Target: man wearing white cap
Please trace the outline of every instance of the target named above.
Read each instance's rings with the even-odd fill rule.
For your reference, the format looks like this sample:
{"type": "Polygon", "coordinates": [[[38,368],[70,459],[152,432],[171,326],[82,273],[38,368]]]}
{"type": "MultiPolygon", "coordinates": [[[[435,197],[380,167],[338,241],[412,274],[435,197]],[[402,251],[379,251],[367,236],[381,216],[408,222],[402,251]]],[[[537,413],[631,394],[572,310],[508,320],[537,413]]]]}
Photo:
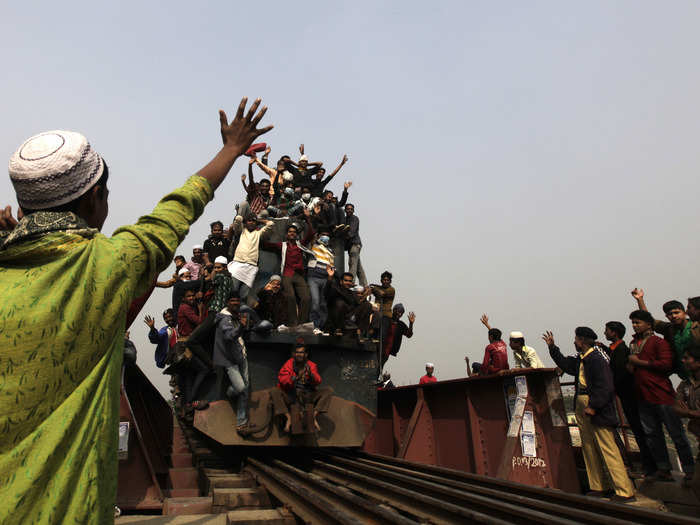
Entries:
{"type": "Polygon", "coordinates": [[[18,224],[5,216],[0,223],[0,241],[0,288],[3,294],[0,320],[2,377],[0,423],[0,523],[107,523],[112,521],[117,482],[117,453],[120,375],[127,311],[133,300],[149,290],[158,274],[166,269],[175,250],[240,155],[249,147],[255,138],[272,128],[255,129],[267,108],[256,114],[260,101],[256,100],[244,117],[246,103],[243,99],[231,124],[220,110],[220,130],[224,145],[215,158],[179,188],[164,197],[150,213],[141,217],[136,224],[117,229],[111,238],[99,233],[108,215],[107,165],[81,134],[64,130],[39,134],[23,143],[9,161],[9,171],[23,215],[18,224]]]}
{"type": "Polygon", "coordinates": [[[301,155],[299,162],[295,163],[289,159],[287,166],[287,170],[293,174],[293,186],[308,185],[312,184],[312,176],[316,174],[322,166],[323,162],[309,162],[307,157],[304,153],[304,146],[302,143],[299,148],[301,155]]]}
{"type": "Polygon", "coordinates": [[[525,341],[523,333],[518,331],[514,331],[510,333],[510,346],[513,351],[513,353],[515,364],[514,368],[543,368],[544,366],[534,349],[525,345],[525,341]]]}
{"type": "Polygon", "coordinates": [[[433,383],[437,383],[437,378],[433,375],[434,371],[434,364],[429,362],[425,364],[426,374],[420,378],[419,383],[421,385],[433,383]]]}
{"type": "Polygon", "coordinates": [[[203,255],[204,254],[203,245],[197,244],[192,247],[193,254],[191,260],[186,263],[183,267],[190,270],[191,274],[191,279],[198,280],[202,271],[203,267],[204,260],[203,255]]]}

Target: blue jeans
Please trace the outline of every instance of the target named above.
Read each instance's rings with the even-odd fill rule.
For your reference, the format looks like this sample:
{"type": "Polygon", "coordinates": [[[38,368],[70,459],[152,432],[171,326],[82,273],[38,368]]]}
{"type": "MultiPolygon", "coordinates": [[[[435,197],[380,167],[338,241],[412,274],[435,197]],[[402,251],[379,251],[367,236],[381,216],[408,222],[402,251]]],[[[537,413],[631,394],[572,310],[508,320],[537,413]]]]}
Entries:
{"type": "Polygon", "coordinates": [[[324,294],[327,279],[319,276],[312,275],[307,278],[307,280],[311,297],[311,310],[308,318],[313,322],[315,328],[321,329],[326,321],[328,312],[324,294]]]}
{"type": "Polygon", "coordinates": [[[232,366],[225,369],[228,376],[231,382],[231,386],[227,390],[228,397],[232,398],[236,398],[237,422],[238,426],[244,425],[248,423],[248,419],[247,412],[249,383],[248,364],[246,359],[237,365],[232,366]]]}
{"type": "Polygon", "coordinates": [[[671,467],[662,426],[665,426],[674,444],[683,469],[686,474],[694,472],[694,462],[689,443],[680,418],[673,410],[672,405],[652,404],[639,400],[639,414],[642,427],[648,445],[658,469],[662,471],[670,471],[671,467]]]}
{"type": "Polygon", "coordinates": [[[242,304],[245,304],[245,301],[251,289],[246,284],[234,277],[232,277],[232,291],[238,292],[242,304]]]}

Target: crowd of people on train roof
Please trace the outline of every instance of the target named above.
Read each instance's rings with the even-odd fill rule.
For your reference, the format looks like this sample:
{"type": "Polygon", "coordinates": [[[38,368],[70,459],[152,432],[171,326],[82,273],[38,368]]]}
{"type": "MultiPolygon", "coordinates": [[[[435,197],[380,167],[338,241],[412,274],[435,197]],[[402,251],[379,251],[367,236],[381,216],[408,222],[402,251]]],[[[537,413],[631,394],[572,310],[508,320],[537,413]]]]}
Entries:
{"type": "MultiPolygon", "coordinates": [[[[328,186],[349,160],[346,155],[328,176],[322,162],[309,162],[303,143],[299,148],[300,157],[296,162],[288,155],[281,156],[273,168],[269,166],[270,147],[262,142],[248,149],[248,173],[241,176],[245,198],[235,206],[233,222],[226,227],[222,221],[211,222],[211,234],[200,244],[193,245],[190,258],[180,255],[174,257],[175,270],[170,279],[156,282],[158,288],[172,288],[172,307],[163,312],[164,327],[157,329],[154,317],[146,316],[150,341],[156,345],[155,360],[159,368],[178,362],[177,387],[188,413],[209,406],[202,398],[204,379],[214,367],[223,367],[231,383],[228,393],[237,407],[238,432],[244,435],[250,430],[246,410],[249,382],[245,343],[250,333],[266,334],[277,333],[324,338],[339,338],[359,344],[371,341],[381,345],[382,364],[399,352],[403,338],[412,338],[416,314],[408,313],[408,324],[402,320],[406,310],[402,304],[394,304],[396,293],[389,270],[381,273],[378,284],[369,284],[361,262],[360,220],[348,199],[352,181],[345,182],[339,198],[328,186]],[[206,343],[215,337],[213,348],[206,343]]],[[[308,371],[295,382],[313,381],[318,372],[308,371]]],[[[326,402],[322,396],[313,402],[321,408],[326,402]]],[[[280,389],[285,384],[280,373],[280,389]]]]}

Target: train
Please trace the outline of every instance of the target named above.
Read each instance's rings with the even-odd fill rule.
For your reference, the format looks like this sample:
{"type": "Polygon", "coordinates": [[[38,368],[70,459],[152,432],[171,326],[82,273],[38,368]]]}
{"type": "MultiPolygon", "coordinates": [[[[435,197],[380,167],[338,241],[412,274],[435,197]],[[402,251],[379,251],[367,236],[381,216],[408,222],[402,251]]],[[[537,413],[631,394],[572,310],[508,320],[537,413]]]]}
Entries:
{"type": "MultiPolygon", "coordinates": [[[[356,337],[285,333],[275,331],[268,333],[251,333],[246,343],[250,382],[249,413],[250,424],[256,431],[244,437],[236,433],[236,417],[234,408],[226,394],[228,379],[221,368],[211,371],[204,384],[202,399],[210,402],[206,409],[195,411],[192,424],[195,429],[222,445],[282,447],[292,446],[315,447],[361,447],[374,426],[377,412],[377,381],[380,370],[379,343],[373,340],[359,341],[356,337]],[[318,415],[319,432],[313,428],[301,407],[291,407],[292,427],[290,433],[283,432],[281,422],[274,420],[270,390],[277,388],[279,370],[290,357],[293,350],[302,340],[312,361],[317,364],[323,386],[331,387],[334,392],[328,412],[318,415]]],[[[166,374],[174,371],[165,369],[166,374]]]]}

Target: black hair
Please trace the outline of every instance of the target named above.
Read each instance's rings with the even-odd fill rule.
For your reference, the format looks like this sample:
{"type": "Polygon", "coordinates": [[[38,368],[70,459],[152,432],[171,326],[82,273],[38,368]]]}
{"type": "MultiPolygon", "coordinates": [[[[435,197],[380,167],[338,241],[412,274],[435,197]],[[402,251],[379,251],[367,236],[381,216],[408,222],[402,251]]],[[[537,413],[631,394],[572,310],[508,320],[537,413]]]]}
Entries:
{"type": "Polygon", "coordinates": [[[321,234],[325,233],[330,234],[330,228],[326,226],[320,226],[319,229],[318,233],[321,234]]]}
{"type": "Polygon", "coordinates": [[[210,225],[210,229],[213,229],[215,225],[216,227],[217,225],[220,226],[223,230],[223,223],[220,221],[218,220],[213,222],[210,225]]]}
{"type": "Polygon", "coordinates": [[[322,194],[322,196],[326,197],[324,196],[328,194],[329,194],[333,195],[333,191],[331,190],[325,190],[322,194]]]}
{"type": "Polygon", "coordinates": [[[671,310],[678,309],[685,311],[685,307],[684,306],[680,301],[676,300],[672,300],[663,304],[662,308],[664,312],[664,313],[668,314],[671,310]]]}
{"type": "Polygon", "coordinates": [[[270,180],[266,178],[264,178],[260,180],[258,184],[270,184],[270,180]]]}
{"type": "Polygon", "coordinates": [[[173,308],[169,308],[165,310],[162,315],[163,315],[164,318],[166,314],[168,314],[174,317],[175,317],[174,309],[173,308]]]}
{"type": "Polygon", "coordinates": [[[626,333],[626,329],[624,325],[618,321],[608,321],[605,326],[612,331],[621,339],[623,338],[626,333]]]}
{"type": "Polygon", "coordinates": [[[354,275],[350,272],[344,272],[341,276],[341,278],[344,278],[346,276],[350,276],[353,280],[354,282],[354,275]]]}
{"type": "Polygon", "coordinates": [[[642,310],[636,310],[631,312],[629,316],[629,320],[639,320],[648,323],[653,326],[654,320],[652,315],[648,311],[642,310]]]}
{"type": "Polygon", "coordinates": [[[353,209],[354,211],[355,207],[354,204],[350,203],[346,203],[344,207],[344,208],[348,208],[346,207],[351,206],[353,209]]]}
{"type": "Polygon", "coordinates": [[[697,297],[688,298],[688,303],[690,304],[697,309],[700,309],[700,296],[695,296],[697,297]]]}
{"type": "Polygon", "coordinates": [[[240,300],[240,296],[238,290],[231,290],[227,298],[227,301],[234,298],[240,300]]]}
{"type": "Polygon", "coordinates": [[[298,226],[294,224],[292,224],[288,225],[286,232],[293,228],[297,233],[299,232],[299,228],[298,226]]]}
{"type": "Polygon", "coordinates": [[[575,329],[575,335],[585,340],[593,342],[597,339],[597,335],[590,327],[582,326],[575,329]]]}
{"type": "Polygon", "coordinates": [[[109,175],[109,171],[107,163],[102,158],[103,166],[103,173],[94,185],[89,188],[84,194],[69,202],[61,205],[49,208],[29,209],[22,207],[22,210],[25,215],[38,211],[63,212],[72,212],[77,214],[83,199],[90,193],[93,187],[97,187],[101,197],[106,188],[109,175]]]}
{"type": "Polygon", "coordinates": [[[384,271],[381,275],[381,276],[379,277],[384,278],[385,276],[388,277],[390,280],[394,278],[393,277],[392,273],[388,271],[384,271]]]}
{"type": "Polygon", "coordinates": [[[308,184],[303,184],[305,185],[301,185],[302,193],[304,189],[308,189],[310,192],[311,188],[308,184]]]}
{"type": "Polygon", "coordinates": [[[502,337],[502,331],[496,328],[493,328],[488,330],[488,335],[492,338],[497,341],[500,341],[502,337]]]}
{"type": "Polygon", "coordinates": [[[175,259],[179,259],[186,262],[186,258],[182,255],[177,255],[173,258],[175,259]]]}

